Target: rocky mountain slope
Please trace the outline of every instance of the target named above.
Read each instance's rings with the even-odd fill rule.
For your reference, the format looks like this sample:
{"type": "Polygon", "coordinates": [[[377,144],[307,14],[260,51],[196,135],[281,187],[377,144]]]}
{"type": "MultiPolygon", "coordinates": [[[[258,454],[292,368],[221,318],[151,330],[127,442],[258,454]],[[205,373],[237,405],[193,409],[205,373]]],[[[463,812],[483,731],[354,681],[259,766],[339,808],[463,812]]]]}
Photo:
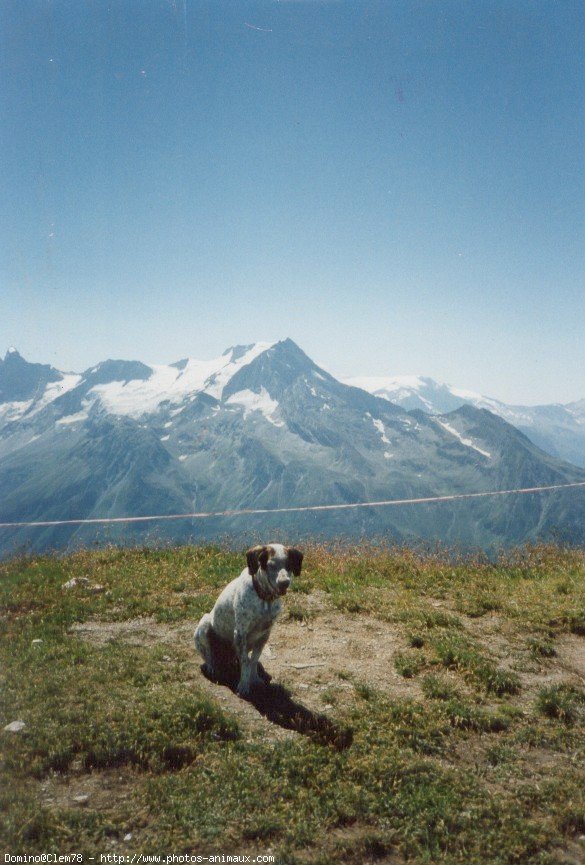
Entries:
{"type": "Polygon", "coordinates": [[[452,387],[422,376],[382,377],[384,376],[344,378],[345,383],[362,388],[373,394],[384,398],[408,410],[419,409],[427,413],[436,414],[452,411],[466,404],[486,409],[502,418],[523,432],[536,444],[546,452],[585,468],[585,399],[566,404],[555,404],[531,406],[509,405],[498,400],[473,392],[452,387]]]}

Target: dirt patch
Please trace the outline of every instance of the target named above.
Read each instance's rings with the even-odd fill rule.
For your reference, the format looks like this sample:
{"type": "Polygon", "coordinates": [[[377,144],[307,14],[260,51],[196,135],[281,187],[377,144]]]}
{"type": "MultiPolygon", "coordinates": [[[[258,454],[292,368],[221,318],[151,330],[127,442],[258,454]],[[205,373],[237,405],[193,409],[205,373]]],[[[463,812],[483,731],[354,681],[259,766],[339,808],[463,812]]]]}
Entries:
{"type": "Polygon", "coordinates": [[[566,848],[553,848],[551,851],[552,861],[557,865],[583,865],[585,862],[585,835],[582,839],[568,842],[566,848]]]}
{"type": "MultiPolygon", "coordinates": [[[[260,661],[272,677],[273,683],[283,684],[297,700],[313,711],[328,714],[348,701],[355,691],[353,682],[362,683],[400,697],[420,695],[420,687],[414,680],[401,677],[394,668],[394,655],[404,649],[404,640],[388,624],[361,614],[353,616],[341,614],[332,607],[325,593],[319,592],[291,604],[290,612],[285,608],[282,617],[275,625],[260,661]]],[[[193,674],[188,681],[202,689],[240,719],[252,737],[287,738],[296,734],[269,722],[248,702],[239,698],[227,687],[223,687],[207,680],[200,671],[201,661],[193,646],[193,631],[196,623],[191,621],[178,624],[159,623],[150,617],[118,622],[90,621],[72,626],[71,633],[94,644],[103,645],[115,641],[134,646],[163,644],[169,647],[169,655],[193,660],[193,674]]]]}
{"type": "Polygon", "coordinates": [[[564,669],[581,680],[581,684],[585,686],[585,639],[581,636],[571,634],[567,634],[558,639],[557,644],[558,663],[564,669]]]}
{"type": "Polygon", "coordinates": [[[533,669],[519,669],[517,665],[513,667],[520,677],[522,689],[516,701],[521,705],[525,707],[533,702],[537,694],[541,689],[560,684],[573,685],[579,688],[585,687],[585,641],[580,637],[568,634],[559,638],[555,643],[556,656],[540,661],[532,661],[533,669]]]}
{"type": "Polygon", "coordinates": [[[69,631],[96,645],[105,645],[112,642],[119,641],[135,646],[149,646],[162,643],[176,644],[178,640],[193,632],[193,624],[189,622],[178,625],[167,625],[149,617],[144,617],[131,620],[111,622],[90,621],[74,624],[69,631]]]}
{"type": "Polygon", "coordinates": [[[375,828],[356,823],[351,825],[332,828],[320,838],[320,845],[317,853],[309,848],[302,850],[295,851],[295,859],[304,865],[310,865],[314,861],[323,862],[328,855],[337,860],[343,855],[342,861],[348,865],[402,865],[406,861],[403,856],[396,852],[387,849],[388,845],[379,839],[378,833],[375,828]]]}
{"type": "Polygon", "coordinates": [[[112,816],[112,832],[103,842],[107,849],[128,849],[139,843],[143,833],[148,824],[148,811],[142,800],[141,791],[144,777],[130,767],[122,767],[87,773],[74,765],[72,771],[66,774],[53,773],[38,783],[38,798],[41,805],[52,810],[93,811],[112,816]]]}
{"type": "MultiPolygon", "coordinates": [[[[261,659],[273,682],[284,685],[295,699],[312,711],[332,716],[353,698],[356,683],[368,685],[398,698],[420,698],[421,692],[417,679],[407,679],[398,674],[394,666],[395,655],[405,649],[404,637],[393,625],[363,614],[344,614],[335,609],[324,591],[305,596],[292,597],[274,627],[261,659]]],[[[151,618],[115,622],[90,621],[73,626],[72,633],[97,645],[118,641],[134,646],[164,645],[169,647],[169,656],[192,662],[192,672],[185,683],[202,689],[242,722],[246,735],[252,738],[277,739],[293,737],[295,733],[270,722],[250,703],[241,699],[229,688],[209,681],[201,674],[201,661],[194,648],[192,639],[195,622],[161,623],[151,618]]],[[[577,635],[565,634],[556,641],[557,656],[540,662],[531,659],[527,666],[517,662],[525,651],[525,641],[516,634],[498,614],[492,613],[480,618],[462,617],[466,629],[502,667],[514,670],[520,676],[522,689],[515,701],[521,706],[531,702],[539,688],[562,682],[585,686],[585,640],[577,635]]]]}
{"type": "Polygon", "coordinates": [[[78,772],[74,771],[67,775],[59,774],[50,775],[40,783],[41,793],[40,798],[43,805],[58,808],[82,808],[87,807],[93,810],[116,810],[133,799],[138,776],[132,769],[123,767],[110,770],[104,770],[97,772],[78,772]]]}
{"type": "Polygon", "coordinates": [[[514,701],[521,707],[525,707],[532,703],[537,692],[542,688],[563,683],[585,687],[585,641],[582,637],[572,634],[561,635],[554,643],[556,655],[552,657],[539,659],[531,656],[528,651],[525,633],[518,630],[514,622],[506,619],[495,612],[479,617],[470,617],[459,613],[465,629],[480,645],[487,655],[491,656],[504,669],[513,672],[519,676],[521,683],[521,689],[514,701]]]}

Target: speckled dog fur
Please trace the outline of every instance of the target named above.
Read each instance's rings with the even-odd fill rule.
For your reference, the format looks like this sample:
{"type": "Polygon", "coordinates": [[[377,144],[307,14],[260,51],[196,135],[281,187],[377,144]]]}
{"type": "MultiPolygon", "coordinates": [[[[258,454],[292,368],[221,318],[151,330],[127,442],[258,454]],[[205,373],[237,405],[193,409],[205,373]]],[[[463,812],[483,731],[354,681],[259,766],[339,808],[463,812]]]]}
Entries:
{"type": "Polygon", "coordinates": [[[203,616],[194,633],[195,645],[203,658],[210,676],[216,676],[211,639],[211,630],[221,639],[233,645],[240,664],[240,677],[237,692],[240,696],[248,696],[252,687],[262,682],[258,669],[258,660],[267,641],[273,624],[281,610],[281,598],[289,588],[293,576],[300,576],[303,554],[296,549],[273,543],[268,545],[254,547],[247,552],[247,566],[240,575],[227,585],[217,600],[211,612],[203,616]]]}

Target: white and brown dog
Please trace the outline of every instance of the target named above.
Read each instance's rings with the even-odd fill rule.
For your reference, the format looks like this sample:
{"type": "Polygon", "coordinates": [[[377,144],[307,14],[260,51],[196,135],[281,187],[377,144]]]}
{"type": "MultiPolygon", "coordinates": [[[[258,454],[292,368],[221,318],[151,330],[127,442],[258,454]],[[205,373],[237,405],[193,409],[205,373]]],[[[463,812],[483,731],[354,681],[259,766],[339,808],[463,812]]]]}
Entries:
{"type": "Polygon", "coordinates": [[[215,677],[213,643],[214,637],[233,646],[240,665],[240,676],[237,692],[241,697],[249,695],[251,688],[263,682],[258,670],[258,660],[267,641],[273,624],[281,610],[281,598],[290,587],[292,576],[300,576],[303,556],[300,551],[275,543],[254,547],[247,552],[247,567],[223,590],[210,613],[203,616],[194,633],[195,645],[203,658],[210,676],[215,677]]]}

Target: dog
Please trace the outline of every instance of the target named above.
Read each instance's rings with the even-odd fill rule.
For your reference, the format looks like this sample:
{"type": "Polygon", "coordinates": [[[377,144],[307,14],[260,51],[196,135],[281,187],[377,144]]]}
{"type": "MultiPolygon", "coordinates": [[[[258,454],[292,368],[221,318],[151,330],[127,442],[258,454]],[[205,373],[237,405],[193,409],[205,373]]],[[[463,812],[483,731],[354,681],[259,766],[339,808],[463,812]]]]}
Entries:
{"type": "Polygon", "coordinates": [[[252,547],[246,554],[247,566],[238,577],[231,581],[221,593],[211,612],[202,617],[194,633],[195,646],[203,658],[209,675],[216,678],[214,645],[221,641],[232,646],[239,662],[240,674],[237,692],[240,697],[248,697],[252,688],[264,682],[259,672],[258,661],[274,623],[282,608],[281,599],[290,587],[293,576],[298,577],[301,572],[303,554],[299,550],[274,543],[268,545],[252,547]]]}

